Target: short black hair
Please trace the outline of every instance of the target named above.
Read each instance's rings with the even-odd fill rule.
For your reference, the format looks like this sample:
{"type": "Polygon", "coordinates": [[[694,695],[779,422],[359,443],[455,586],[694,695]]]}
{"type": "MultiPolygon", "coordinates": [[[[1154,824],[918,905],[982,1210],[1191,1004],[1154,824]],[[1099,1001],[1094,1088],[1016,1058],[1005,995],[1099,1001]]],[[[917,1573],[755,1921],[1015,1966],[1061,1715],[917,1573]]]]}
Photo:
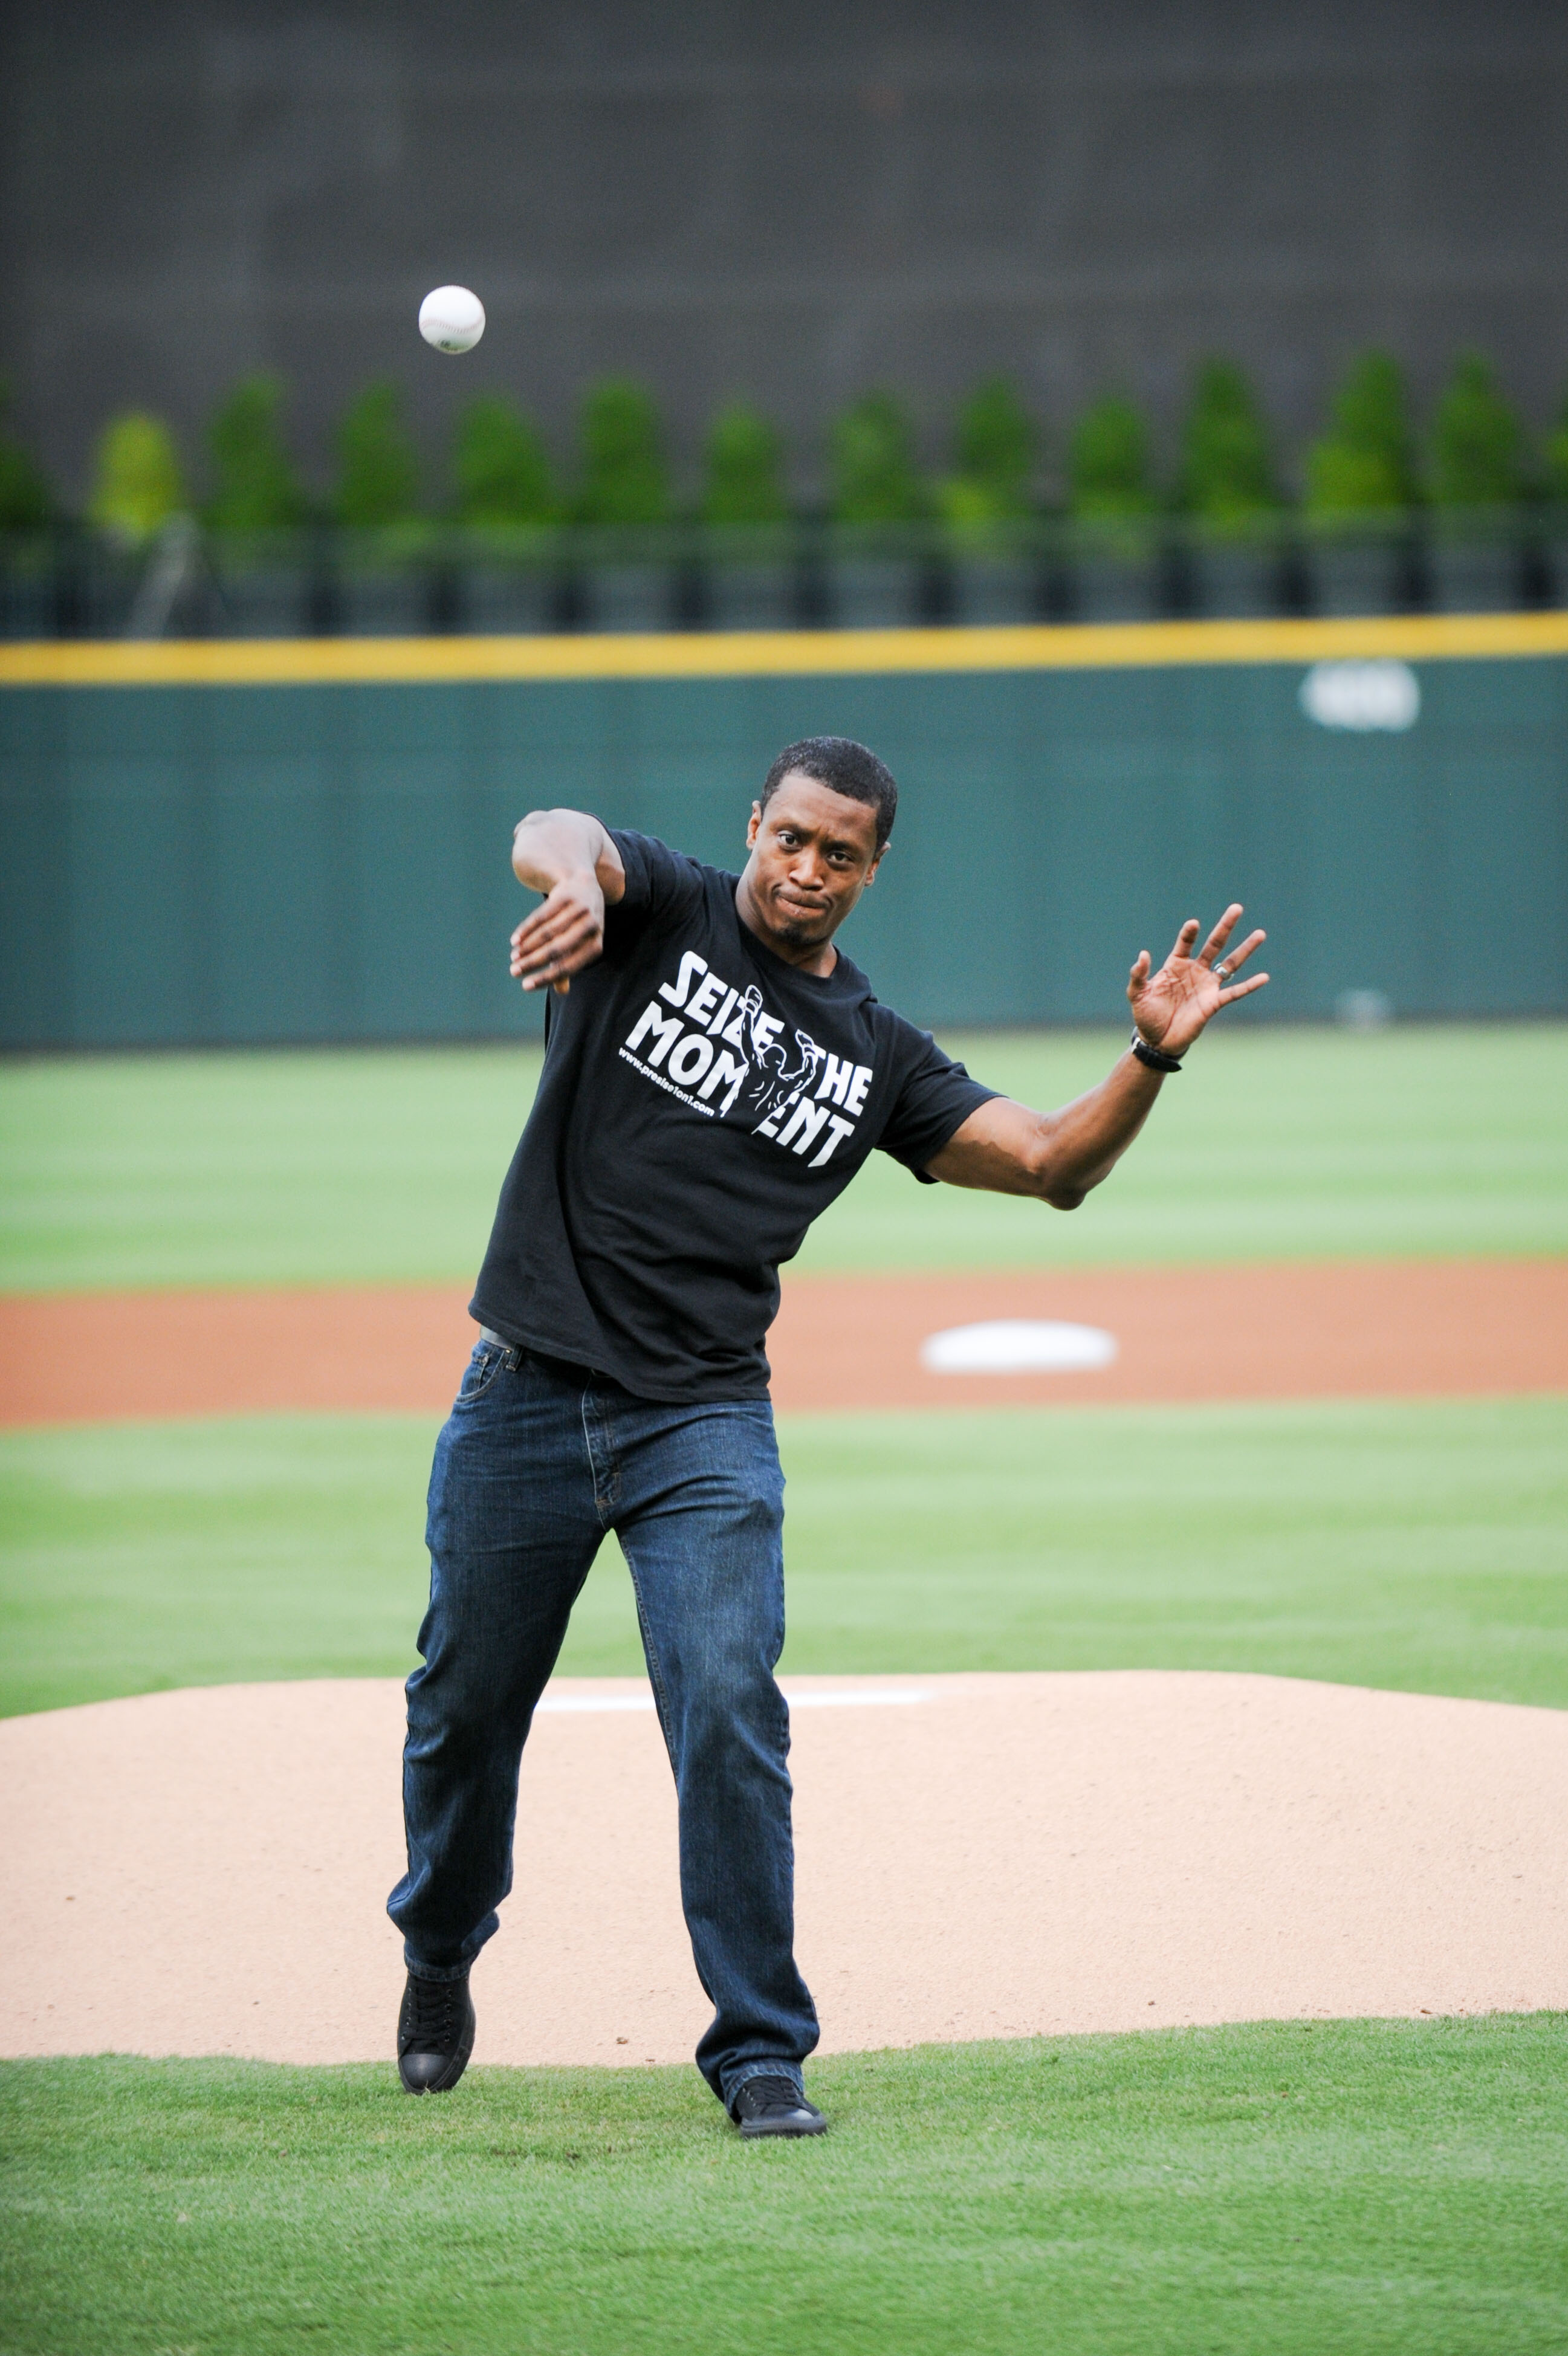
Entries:
{"type": "Polygon", "coordinates": [[[875,754],[854,740],[833,736],[818,736],[799,741],[784,748],[771,764],[758,798],[758,806],[764,809],[786,776],[795,772],[826,785],[832,791],[873,808],[876,811],[875,849],[879,857],[890,838],[897,808],[897,788],[892,775],[875,754]]]}

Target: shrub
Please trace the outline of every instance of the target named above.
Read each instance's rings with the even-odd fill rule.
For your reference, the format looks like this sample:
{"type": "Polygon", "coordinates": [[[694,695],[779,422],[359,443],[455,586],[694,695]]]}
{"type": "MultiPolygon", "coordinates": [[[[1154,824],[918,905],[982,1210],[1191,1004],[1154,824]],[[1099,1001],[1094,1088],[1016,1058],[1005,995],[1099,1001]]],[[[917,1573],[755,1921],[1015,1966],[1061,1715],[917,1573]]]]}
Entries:
{"type": "Polygon", "coordinates": [[[11,403],[10,386],[0,379],[0,530],[21,531],[43,528],[53,519],[57,507],[45,476],[26,446],[5,431],[3,422],[11,403]]]}
{"type": "Polygon", "coordinates": [[[700,509],[704,521],[718,525],[768,524],[787,519],[789,504],[783,479],[781,438],[771,422],[742,402],[725,407],[714,420],[705,446],[705,484],[700,509]]]}
{"type": "Polygon", "coordinates": [[[1385,351],[1369,350],[1352,362],[1332,403],[1332,431],[1312,446],[1307,455],[1305,503],[1309,511],[1320,515],[1396,510],[1409,507],[1417,496],[1404,375],[1397,360],[1385,351]]]}
{"type": "Polygon", "coordinates": [[[1069,450],[1069,504],[1074,517],[1092,520],[1131,519],[1153,513],[1157,504],[1150,477],[1150,432],[1144,414],[1131,402],[1122,397],[1107,395],[1081,414],[1071,431],[1069,450]]]}
{"type": "Polygon", "coordinates": [[[92,522],[132,541],[148,538],[188,502],[172,436],[164,421],[139,411],[113,418],[101,435],[95,453],[95,487],[87,510],[92,522]]]}
{"type": "Polygon", "coordinates": [[[940,485],[940,504],[949,520],[960,524],[983,524],[1024,516],[1029,512],[1037,443],[1036,428],[1013,382],[997,375],[978,385],[959,409],[955,437],[956,472],[940,485]]]}
{"type": "Polygon", "coordinates": [[[514,404],[499,395],[480,395],[472,400],[459,414],[455,439],[453,466],[456,487],[456,512],[463,522],[477,525],[543,524],[554,518],[557,504],[549,460],[536,429],[514,404]]]}
{"type": "Polygon", "coordinates": [[[1524,442],[1520,419],[1498,391],[1492,366],[1479,352],[1461,354],[1436,410],[1432,438],[1431,494],[1438,506],[1456,508],[1507,505],[1518,500],[1524,488],[1524,442]]]}
{"type": "Polygon", "coordinates": [[[338,470],[332,508],[338,522],[355,529],[373,529],[406,521],[416,513],[419,484],[418,460],[402,420],[402,390],[390,380],[371,384],[349,404],[335,434],[338,470]]]}
{"type": "Polygon", "coordinates": [[[251,530],[288,528],[303,522],[309,509],[306,495],[282,439],[278,420],[285,391],[277,377],[255,373],[238,383],[215,411],[206,435],[216,470],[217,487],[207,509],[207,521],[219,530],[251,530]]]}
{"type": "Polygon", "coordinates": [[[892,393],[877,390],[864,396],[843,413],[832,429],[830,446],[832,487],[831,513],[837,522],[860,525],[910,521],[925,513],[925,502],[914,459],[912,431],[905,410],[892,393]]]}
{"type": "Polygon", "coordinates": [[[613,378],[588,388],[581,410],[582,474],[575,510],[583,522],[598,525],[649,526],[666,520],[671,504],[659,413],[653,396],[635,380],[613,378]]]}
{"type": "Polygon", "coordinates": [[[1243,522],[1278,506],[1266,423],[1255,395],[1243,371],[1233,362],[1216,356],[1200,363],[1184,427],[1178,495],[1180,506],[1198,518],[1220,524],[1243,522]]]}

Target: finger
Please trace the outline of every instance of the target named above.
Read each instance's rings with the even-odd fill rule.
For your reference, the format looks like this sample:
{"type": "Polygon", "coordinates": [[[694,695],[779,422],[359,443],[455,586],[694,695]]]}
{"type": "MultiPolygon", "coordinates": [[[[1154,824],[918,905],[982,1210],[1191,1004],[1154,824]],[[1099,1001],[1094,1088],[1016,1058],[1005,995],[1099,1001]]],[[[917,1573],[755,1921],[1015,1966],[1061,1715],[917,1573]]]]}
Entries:
{"type": "Polygon", "coordinates": [[[572,920],[557,923],[548,933],[513,946],[513,962],[521,969],[527,969],[569,953],[587,939],[596,940],[601,937],[597,921],[587,911],[579,909],[572,920]]]}
{"type": "Polygon", "coordinates": [[[514,945],[531,945],[554,937],[566,927],[588,916],[581,901],[572,898],[557,903],[545,902],[516,928],[512,937],[514,945]]]}
{"type": "Polygon", "coordinates": [[[525,992],[542,988],[554,988],[564,979],[593,962],[598,954],[597,948],[585,944],[581,949],[553,958],[542,964],[518,975],[525,992]]]}
{"type": "Polygon", "coordinates": [[[1264,987],[1271,977],[1265,972],[1254,976],[1240,983],[1222,991],[1219,1003],[1223,1007],[1264,987]]]}
{"type": "Polygon", "coordinates": [[[1199,961],[1210,965],[1222,950],[1242,911],[1241,904],[1232,904],[1225,912],[1215,926],[1200,953],[1199,961]]]}
{"type": "Polygon", "coordinates": [[[1228,974],[1234,974],[1266,938],[1266,933],[1257,929],[1234,951],[1228,950],[1223,958],[1217,961],[1214,969],[1218,972],[1221,964],[1228,974]]]}
{"type": "Polygon", "coordinates": [[[512,971],[526,991],[546,984],[553,986],[564,977],[581,970],[598,958],[602,951],[602,943],[597,928],[594,926],[587,936],[575,943],[557,948],[525,961],[513,960],[512,971]]]}
{"type": "Polygon", "coordinates": [[[578,970],[599,953],[596,941],[560,946],[524,960],[513,958],[510,966],[514,978],[539,980],[554,978],[562,973],[578,970]]]}
{"type": "Polygon", "coordinates": [[[1173,958],[1185,958],[1190,957],[1193,946],[1199,929],[1198,919],[1193,918],[1184,922],[1176,937],[1171,954],[1173,958]]]}
{"type": "Polygon", "coordinates": [[[1129,993],[1132,994],[1138,991],[1148,977],[1152,963],[1150,953],[1145,949],[1140,951],[1130,971],[1129,981],[1129,993]]]}

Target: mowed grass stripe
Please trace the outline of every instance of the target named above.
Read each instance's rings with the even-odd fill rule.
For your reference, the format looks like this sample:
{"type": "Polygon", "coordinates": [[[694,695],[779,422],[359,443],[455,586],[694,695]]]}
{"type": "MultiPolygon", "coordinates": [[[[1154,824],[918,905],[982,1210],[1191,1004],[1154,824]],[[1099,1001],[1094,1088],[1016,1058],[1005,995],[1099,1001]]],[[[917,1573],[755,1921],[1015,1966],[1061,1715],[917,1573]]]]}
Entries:
{"type": "Polygon", "coordinates": [[[104,2060],[0,2065],[6,2167],[5,2345],[38,2356],[136,2356],[175,2349],[333,2355],[733,2356],[777,2344],[826,2356],[1321,2356],[1331,2349],[1368,2356],[1533,2356],[1568,2344],[1568,2274],[1563,2232],[1564,2028],[1561,2016],[1466,2020],[1284,2024],[833,2057],[811,2067],[832,2131],[811,2145],[741,2146],[693,2072],[472,2072],[452,2097],[411,2104],[386,2066],[306,2072],[242,2063],[104,2060]]]}
{"type": "MultiPolygon", "coordinates": [[[[797,1265],[815,1272],[1384,1257],[1544,1256],[1568,1251],[1568,1024],[1411,1026],[1368,1035],[1291,1028],[1235,1028],[1206,1038],[1122,1169],[1071,1217],[1021,1201],[918,1184],[880,1153],[812,1232],[797,1265]]],[[[472,1280],[487,1239],[499,1183],[531,1102],[540,1059],[531,1047],[314,1051],[36,1061],[0,1067],[0,1290],[472,1280]]],[[[1125,1044],[1123,1031],[999,1033],[948,1038],[979,1076],[1027,1102],[1052,1107],[1091,1087],[1125,1044]]]]}
{"type": "MultiPolygon", "coordinates": [[[[1568,1398],[787,1419],[789,1666],[798,1674],[1148,1666],[1247,1670],[1568,1708],[1568,1398]]],[[[173,1687],[282,1677],[406,1674],[425,1592],[422,1507],[435,1421],[398,1417],[263,1418],[10,1433],[0,1437],[0,1513],[8,1534],[0,1589],[7,1641],[0,1665],[0,1714],[173,1687]]],[[[579,1601],[560,1666],[564,1674],[640,1674],[641,1659],[628,1575],[609,1543],[579,1601]]]]}

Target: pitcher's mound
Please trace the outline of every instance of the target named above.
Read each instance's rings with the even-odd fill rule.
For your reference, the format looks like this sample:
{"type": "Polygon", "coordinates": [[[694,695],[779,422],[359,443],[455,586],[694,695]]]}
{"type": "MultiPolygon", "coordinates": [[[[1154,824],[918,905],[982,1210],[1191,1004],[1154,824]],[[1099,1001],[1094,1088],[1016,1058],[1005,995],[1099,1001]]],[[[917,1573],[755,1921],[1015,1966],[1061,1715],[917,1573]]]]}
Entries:
{"type": "MultiPolygon", "coordinates": [[[[794,1696],[800,1954],[831,2050],[1273,2017],[1386,2015],[1568,2008],[1568,1713],[1242,1676],[1113,1672],[787,1681],[794,1696]]],[[[403,1695],[394,1681],[331,1681],[178,1691],[0,1722],[7,1906],[3,2051],[33,2054],[114,2050],[325,2062],[388,2056],[402,1981],[399,1944],[381,1909],[403,1860],[398,1785],[403,1695]]],[[[523,1764],[515,1894],[475,1976],[481,2062],[621,2064],[688,2058],[707,2019],[678,1912],[673,1791],[646,1688],[630,1681],[567,1682],[553,1687],[523,1764]]]]}

